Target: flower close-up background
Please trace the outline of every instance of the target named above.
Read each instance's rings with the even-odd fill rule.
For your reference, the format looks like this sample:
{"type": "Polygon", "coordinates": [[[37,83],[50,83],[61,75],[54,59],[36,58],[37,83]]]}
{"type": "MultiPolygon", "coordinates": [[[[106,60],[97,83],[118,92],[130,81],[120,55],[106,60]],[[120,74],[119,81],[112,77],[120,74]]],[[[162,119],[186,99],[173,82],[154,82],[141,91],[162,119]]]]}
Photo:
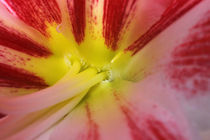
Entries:
{"type": "Polygon", "coordinates": [[[210,0],[0,0],[0,140],[210,140],[210,0]]]}

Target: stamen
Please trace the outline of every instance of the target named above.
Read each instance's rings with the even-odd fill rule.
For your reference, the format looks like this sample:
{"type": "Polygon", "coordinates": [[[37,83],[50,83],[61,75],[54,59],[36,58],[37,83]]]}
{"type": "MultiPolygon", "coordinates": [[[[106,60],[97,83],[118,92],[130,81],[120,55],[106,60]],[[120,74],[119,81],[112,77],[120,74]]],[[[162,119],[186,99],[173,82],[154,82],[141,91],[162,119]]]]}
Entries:
{"type": "MultiPolygon", "coordinates": [[[[0,112],[6,113],[6,114],[27,113],[32,112],[46,108],[52,106],[61,102],[69,99],[92,87],[106,78],[107,75],[106,72],[102,72],[98,74],[97,75],[97,70],[93,68],[89,68],[85,70],[78,74],[74,75],[68,79],[64,79],[62,82],[66,81],[64,82],[66,83],[57,83],[57,84],[53,86],[35,93],[23,96],[17,97],[5,97],[0,99],[0,112]]],[[[78,63],[77,62],[73,64],[72,71],[74,71],[69,73],[72,73],[77,72],[80,67],[78,63]]]]}
{"type": "Polygon", "coordinates": [[[115,55],[111,61],[111,63],[114,63],[118,58],[119,60],[120,56],[124,53],[121,51],[115,55]]]}
{"type": "Polygon", "coordinates": [[[30,136],[26,137],[29,139],[33,139],[40,134],[45,131],[56,123],[60,121],[63,117],[64,116],[71,112],[74,107],[80,102],[85,95],[86,95],[87,91],[85,91],[80,94],[72,99],[47,109],[45,112],[37,113],[36,111],[36,114],[32,113],[27,116],[22,118],[15,122],[15,127],[8,127],[2,129],[6,130],[4,129],[8,130],[0,134],[0,138],[3,136],[12,136],[10,135],[13,131],[14,130],[9,128],[15,128],[20,131],[19,132],[9,138],[13,139],[14,138],[18,139],[22,139],[22,136],[26,136],[30,133],[30,136]],[[29,132],[33,131],[33,135],[29,132]],[[38,114],[37,118],[33,116],[37,116],[36,115],[38,114]]]}
{"type": "Polygon", "coordinates": [[[57,83],[66,82],[68,79],[69,81],[69,78],[75,75],[80,71],[81,65],[78,61],[75,61],[69,71],[64,77],[65,78],[63,78],[57,83]]]}

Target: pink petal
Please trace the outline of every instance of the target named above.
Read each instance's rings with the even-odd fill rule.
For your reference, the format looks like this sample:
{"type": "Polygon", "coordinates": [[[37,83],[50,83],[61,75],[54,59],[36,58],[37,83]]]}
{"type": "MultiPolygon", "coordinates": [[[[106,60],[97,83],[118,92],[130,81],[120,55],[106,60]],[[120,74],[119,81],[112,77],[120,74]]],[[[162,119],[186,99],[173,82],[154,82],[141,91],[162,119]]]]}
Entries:
{"type": "Polygon", "coordinates": [[[13,118],[12,123],[5,122],[4,124],[6,125],[2,126],[3,122],[0,122],[2,131],[0,135],[0,137],[1,139],[6,138],[13,140],[11,139],[33,139],[35,138],[57,123],[76,106],[79,102],[84,96],[86,94],[82,94],[77,97],[64,103],[61,103],[48,109],[41,111],[32,113],[22,117],[18,119],[13,118]]]}
{"type": "Polygon", "coordinates": [[[134,54],[138,52],[140,50],[155,37],[170,25],[180,17],[183,15],[192,8],[201,2],[203,0],[187,0],[185,1],[179,0],[177,1],[171,1],[170,5],[166,8],[168,9],[164,9],[164,11],[156,22],[142,35],[133,43],[127,48],[126,47],[126,51],[132,51],[133,53],[134,54]]]}
{"type": "MultiPolygon", "coordinates": [[[[57,125],[52,131],[50,139],[57,139],[61,137],[65,140],[69,139],[84,140],[89,140],[93,139],[98,140],[114,140],[118,139],[123,140],[130,140],[149,139],[153,140],[160,139],[182,140],[193,139],[190,135],[190,130],[187,123],[183,118],[182,114],[175,103],[172,98],[165,97],[162,101],[155,101],[154,99],[166,94],[168,93],[161,93],[150,91],[149,90],[150,87],[142,88],[147,84],[142,84],[142,87],[138,84],[130,89],[137,89],[135,90],[125,89],[113,92],[109,84],[104,83],[98,87],[93,90],[87,98],[85,102],[80,105],[76,108],[57,125]],[[141,87],[141,91],[139,90],[141,87]],[[147,97],[154,97],[150,98],[147,97]]],[[[126,85],[130,85],[127,82],[126,85]]]]}
{"type": "Polygon", "coordinates": [[[150,87],[155,89],[158,92],[163,92],[159,90],[161,89],[170,94],[174,94],[179,101],[188,117],[192,122],[200,131],[204,131],[209,129],[210,125],[208,121],[209,115],[209,100],[210,98],[209,93],[210,89],[209,86],[210,80],[209,73],[208,69],[209,69],[210,54],[209,47],[209,13],[210,5],[209,1],[203,1],[187,13],[171,26],[165,30],[154,39],[143,49],[135,56],[133,60],[130,64],[130,68],[126,69],[127,77],[134,77],[133,80],[137,79],[138,80],[142,78],[147,76],[152,77],[150,87]],[[158,80],[154,84],[153,82],[154,78],[158,80]],[[138,69],[136,67],[137,64],[140,64],[138,69]],[[141,59],[143,63],[139,63],[141,59]],[[135,67],[135,69],[131,69],[135,67]]]}

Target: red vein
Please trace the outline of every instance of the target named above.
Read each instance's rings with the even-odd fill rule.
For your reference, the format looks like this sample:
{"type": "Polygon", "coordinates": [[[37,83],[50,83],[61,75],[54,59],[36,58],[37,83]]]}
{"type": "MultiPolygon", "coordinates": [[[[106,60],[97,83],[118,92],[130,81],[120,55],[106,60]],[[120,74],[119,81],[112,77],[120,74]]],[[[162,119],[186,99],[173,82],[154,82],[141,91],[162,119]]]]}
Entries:
{"type": "Polygon", "coordinates": [[[38,89],[42,88],[47,87],[47,85],[44,81],[44,80],[38,77],[34,74],[29,72],[22,69],[15,68],[5,64],[1,63],[0,64],[0,87],[6,87],[23,88],[38,88],[38,89]]]}
{"type": "Polygon", "coordinates": [[[61,23],[61,13],[59,8],[58,5],[55,0],[4,0],[7,4],[15,13],[22,21],[36,29],[46,36],[48,36],[48,34],[46,32],[47,27],[45,22],[52,23],[54,22],[58,24],[61,23]]]}
{"type": "Polygon", "coordinates": [[[69,0],[67,1],[69,13],[70,19],[72,25],[72,29],[73,31],[74,37],[77,43],[80,44],[84,39],[85,35],[86,19],[86,13],[85,15],[86,9],[86,4],[85,0],[69,0]]]}
{"type": "Polygon", "coordinates": [[[127,101],[125,101],[115,93],[114,94],[115,100],[116,100],[121,110],[125,117],[128,127],[129,127],[131,136],[133,140],[153,140],[154,138],[158,140],[185,140],[185,139],[179,131],[179,129],[177,129],[176,125],[172,124],[175,122],[167,122],[167,124],[166,124],[151,114],[150,115],[146,115],[142,113],[142,115],[139,114],[138,110],[132,108],[135,108],[130,104],[132,103],[127,103],[127,101]],[[170,129],[173,129],[173,131],[170,131],[170,129]],[[168,124],[168,129],[167,127],[168,124]]]}
{"type": "Polygon", "coordinates": [[[6,47],[11,48],[18,51],[34,56],[45,57],[49,56],[51,53],[48,49],[41,45],[35,42],[24,35],[16,31],[15,30],[4,26],[0,23],[0,45],[2,45],[6,47]]]}
{"type": "Polygon", "coordinates": [[[210,66],[210,38],[209,40],[210,34],[209,30],[210,28],[210,17],[209,15],[210,11],[208,11],[205,16],[201,19],[200,23],[199,23],[192,28],[190,34],[185,38],[183,43],[177,46],[174,50],[172,54],[172,60],[170,63],[170,72],[169,70],[171,80],[173,81],[172,83],[177,89],[181,89],[186,91],[190,91],[191,94],[187,94],[187,96],[190,95],[200,94],[204,93],[210,89],[209,87],[210,79],[210,70],[209,72],[210,66]]]}
{"type": "Polygon", "coordinates": [[[139,51],[145,47],[145,45],[146,45],[159,34],[183,15],[195,6],[203,0],[174,0],[170,5],[164,12],[159,20],[153,25],[151,27],[148,31],[141,36],[132,44],[127,48],[126,47],[125,51],[132,51],[134,56],[138,51],[139,51]]]}
{"type": "Polygon", "coordinates": [[[128,26],[129,22],[129,16],[134,9],[134,8],[136,1],[137,0],[105,0],[104,2],[104,6],[103,23],[103,37],[104,35],[106,45],[114,50],[115,50],[118,48],[117,44],[120,39],[121,35],[120,35],[123,29],[128,26]]]}
{"type": "Polygon", "coordinates": [[[89,126],[88,130],[88,134],[86,140],[99,140],[99,138],[98,125],[94,122],[90,109],[88,104],[86,104],[86,109],[88,121],[88,128],[89,126]]]}

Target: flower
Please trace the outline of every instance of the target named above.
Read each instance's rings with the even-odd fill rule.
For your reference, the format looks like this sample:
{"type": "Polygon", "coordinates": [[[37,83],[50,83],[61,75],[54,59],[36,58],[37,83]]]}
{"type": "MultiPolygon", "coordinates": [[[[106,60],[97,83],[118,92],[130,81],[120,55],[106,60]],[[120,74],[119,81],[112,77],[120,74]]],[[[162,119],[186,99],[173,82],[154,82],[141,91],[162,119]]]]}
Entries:
{"type": "Polygon", "coordinates": [[[74,140],[189,140],[208,139],[210,130],[210,106],[209,102],[210,98],[210,73],[209,69],[210,55],[210,0],[58,0],[0,0],[0,111],[0,139],[18,140],[45,139],[56,140],[61,139],[74,140]]]}

